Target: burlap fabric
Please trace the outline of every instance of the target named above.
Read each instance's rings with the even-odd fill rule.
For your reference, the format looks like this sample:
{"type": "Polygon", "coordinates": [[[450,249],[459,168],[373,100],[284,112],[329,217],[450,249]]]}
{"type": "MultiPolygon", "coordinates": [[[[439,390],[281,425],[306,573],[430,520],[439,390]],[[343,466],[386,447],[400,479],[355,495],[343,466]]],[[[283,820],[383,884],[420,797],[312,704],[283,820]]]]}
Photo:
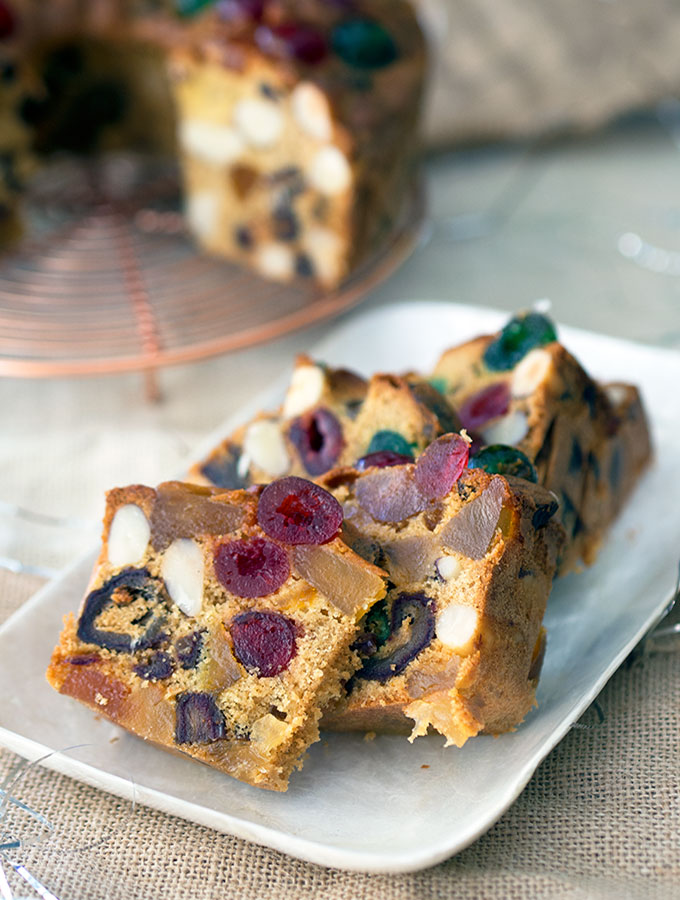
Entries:
{"type": "MultiPolygon", "coordinates": [[[[51,839],[21,852],[21,862],[62,900],[207,900],[227,898],[242,900],[414,900],[418,898],[556,898],[677,898],[680,894],[680,773],[678,749],[680,726],[680,656],[677,639],[653,639],[634,653],[571,732],[546,759],[516,803],[484,837],[450,861],[418,874],[390,876],[351,874],[308,864],[148,809],[138,808],[44,769],[32,769],[21,783],[20,799],[46,815],[57,827],[51,839]]],[[[40,585],[39,579],[1,573],[0,578],[0,619],[4,619],[40,585]]],[[[0,752],[0,779],[19,761],[8,752],[0,752]]],[[[19,897],[29,894],[21,880],[13,876],[12,885],[19,897]]]]}
{"type": "Polygon", "coordinates": [[[680,6],[671,0],[502,0],[413,0],[420,9],[435,52],[425,123],[425,133],[430,144],[529,136],[557,129],[591,129],[630,108],[646,107],[663,98],[676,96],[680,86],[680,6]]]}

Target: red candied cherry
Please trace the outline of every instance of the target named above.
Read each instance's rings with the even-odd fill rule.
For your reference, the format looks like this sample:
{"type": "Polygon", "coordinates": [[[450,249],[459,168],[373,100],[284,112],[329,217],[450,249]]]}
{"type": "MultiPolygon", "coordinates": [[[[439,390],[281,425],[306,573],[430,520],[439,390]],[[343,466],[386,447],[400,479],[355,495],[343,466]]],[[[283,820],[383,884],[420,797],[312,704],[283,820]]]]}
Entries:
{"type": "Polygon", "coordinates": [[[502,381],[491,385],[466,400],[458,411],[459,417],[463,427],[474,432],[490,420],[506,414],[510,403],[510,390],[507,382],[502,381]]]}
{"type": "Polygon", "coordinates": [[[418,459],[415,465],[414,478],[417,486],[422,494],[429,499],[436,499],[446,496],[459,478],[467,464],[469,456],[469,444],[464,438],[457,434],[448,434],[440,437],[427,447],[418,459]]]}
{"type": "Polygon", "coordinates": [[[337,418],[328,410],[323,407],[307,412],[294,420],[289,427],[288,436],[292,444],[296,447],[305,470],[311,475],[320,475],[332,468],[337,461],[344,446],[342,428],[337,418]]]}
{"type": "Polygon", "coordinates": [[[235,655],[245,668],[261,677],[272,677],[285,670],[297,652],[296,640],[298,629],[295,623],[284,615],[271,611],[259,611],[251,610],[238,615],[231,621],[230,630],[235,655]]]}
{"type": "Polygon", "coordinates": [[[382,468],[411,463],[414,461],[412,456],[388,450],[381,450],[366,455],[357,460],[355,468],[361,472],[372,467],[382,468]]]}
{"type": "Polygon", "coordinates": [[[291,58],[308,65],[314,65],[320,63],[326,56],[328,52],[328,46],[324,34],[316,28],[304,24],[288,22],[271,28],[263,26],[257,29],[255,37],[256,42],[262,51],[273,55],[291,58]]]}
{"type": "Polygon", "coordinates": [[[275,592],[285,583],[290,574],[290,564],[286,551],[272,542],[257,537],[226,541],[220,544],[215,551],[214,564],[216,577],[225,588],[238,597],[247,598],[259,598],[275,592]]]}
{"type": "Polygon", "coordinates": [[[16,26],[16,19],[14,14],[4,0],[0,0],[0,40],[1,40],[11,37],[15,30],[16,26]]]}
{"type": "Polygon", "coordinates": [[[342,507],[331,494],[316,484],[295,476],[288,476],[266,486],[260,495],[258,510],[258,524],[272,538],[290,544],[324,544],[333,539],[341,528],[343,517],[342,507]]]}

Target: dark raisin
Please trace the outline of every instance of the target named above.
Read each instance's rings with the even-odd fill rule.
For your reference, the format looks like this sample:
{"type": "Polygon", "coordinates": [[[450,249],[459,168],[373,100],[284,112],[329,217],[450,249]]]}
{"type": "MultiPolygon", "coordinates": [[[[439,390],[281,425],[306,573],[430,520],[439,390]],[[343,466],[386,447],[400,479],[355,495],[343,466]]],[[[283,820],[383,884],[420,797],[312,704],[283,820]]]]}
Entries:
{"type": "Polygon", "coordinates": [[[575,437],[572,443],[572,447],[569,464],[569,472],[576,473],[580,472],[583,466],[583,452],[579,443],[575,437]]]}
{"type": "Polygon", "coordinates": [[[539,529],[545,527],[555,514],[559,507],[559,503],[553,499],[548,503],[539,505],[534,512],[532,518],[532,525],[535,529],[539,529]]]}
{"type": "Polygon", "coordinates": [[[212,696],[203,692],[187,692],[177,695],[176,707],[175,743],[179,744],[196,743],[208,743],[224,738],[226,731],[226,726],[224,717],[212,696]]]}
{"type": "Polygon", "coordinates": [[[16,79],[17,71],[15,64],[8,62],[0,63],[0,81],[7,84],[12,82],[16,79]]]}
{"type": "Polygon", "coordinates": [[[134,667],[134,671],[142,680],[153,681],[168,679],[174,670],[174,664],[170,656],[162,650],[153,654],[147,662],[139,664],[134,667]]]}
{"type": "Polygon", "coordinates": [[[283,242],[293,241],[299,236],[299,223],[296,216],[290,208],[286,207],[281,207],[274,210],[273,217],[273,232],[275,237],[283,242]]]}
{"type": "Polygon", "coordinates": [[[93,654],[77,654],[77,655],[66,657],[64,661],[72,665],[83,666],[90,665],[100,660],[100,656],[93,654]]]}
{"type": "Polygon", "coordinates": [[[295,269],[297,275],[304,278],[310,277],[314,277],[314,267],[308,255],[304,253],[299,253],[296,258],[295,269]]]}
{"type": "Polygon", "coordinates": [[[167,597],[162,581],[151,577],[147,569],[126,569],[113,577],[103,586],[91,592],[86,599],[79,620],[77,632],[79,639],[83,642],[97,645],[116,652],[129,653],[157,646],[165,640],[167,636],[161,631],[167,606],[167,597]],[[114,603],[114,596],[118,591],[128,594],[132,600],[141,599],[150,606],[143,631],[139,627],[139,623],[133,619],[129,624],[138,634],[128,634],[99,630],[96,625],[97,618],[103,611],[114,603]]]}
{"type": "Polygon", "coordinates": [[[182,669],[189,670],[193,669],[197,666],[200,659],[203,647],[203,636],[201,632],[196,631],[179,638],[175,643],[175,653],[178,661],[182,669]]]}
{"type": "Polygon", "coordinates": [[[254,243],[254,239],[251,230],[245,226],[238,226],[234,232],[234,239],[236,244],[241,248],[247,250],[251,249],[254,243]]]}
{"type": "Polygon", "coordinates": [[[241,448],[234,444],[228,444],[221,449],[219,455],[211,458],[201,466],[201,473],[214,485],[228,489],[240,489],[246,486],[248,480],[239,474],[238,468],[241,457],[241,448]]]}
{"type": "Polygon", "coordinates": [[[389,625],[390,635],[378,652],[366,659],[361,669],[357,672],[355,677],[383,682],[396,675],[400,674],[417,655],[432,642],[435,631],[435,614],[434,601],[422,593],[401,593],[393,600],[389,625]]]}

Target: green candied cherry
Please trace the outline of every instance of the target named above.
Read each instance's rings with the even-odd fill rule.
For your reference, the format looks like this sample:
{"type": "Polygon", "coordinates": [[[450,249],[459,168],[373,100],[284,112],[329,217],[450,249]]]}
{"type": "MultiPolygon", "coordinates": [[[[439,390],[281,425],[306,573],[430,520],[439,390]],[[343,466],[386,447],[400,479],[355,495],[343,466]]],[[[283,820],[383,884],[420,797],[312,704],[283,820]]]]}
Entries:
{"type": "Polygon", "coordinates": [[[485,447],[471,457],[468,463],[468,468],[480,468],[491,474],[510,475],[522,478],[535,483],[539,480],[535,467],[527,456],[515,447],[501,444],[496,444],[485,447]]]}
{"type": "Polygon", "coordinates": [[[206,7],[214,5],[215,0],[175,0],[175,5],[177,12],[180,16],[187,17],[193,16],[206,7]]]}
{"type": "Polygon", "coordinates": [[[394,40],[386,29],[380,23],[367,19],[359,18],[345,21],[337,25],[332,31],[331,40],[332,49],[343,61],[354,68],[367,70],[381,68],[390,64],[396,60],[398,53],[394,40]]]}
{"type": "Polygon", "coordinates": [[[542,314],[535,312],[530,312],[512,318],[502,330],[500,334],[486,349],[484,353],[484,361],[488,368],[494,371],[507,371],[513,368],[530,350],[557,340],[557,335],[555,327],[551,320],[542,314]]]}
{"type": "Polygon", "coordinates": [[[413,459],[413,445],[407,441],[405,437],[397,432],[390,430],[380,430],[374,434],[366,451],[366,455],[383,451],[390,451],[413,459]]]}

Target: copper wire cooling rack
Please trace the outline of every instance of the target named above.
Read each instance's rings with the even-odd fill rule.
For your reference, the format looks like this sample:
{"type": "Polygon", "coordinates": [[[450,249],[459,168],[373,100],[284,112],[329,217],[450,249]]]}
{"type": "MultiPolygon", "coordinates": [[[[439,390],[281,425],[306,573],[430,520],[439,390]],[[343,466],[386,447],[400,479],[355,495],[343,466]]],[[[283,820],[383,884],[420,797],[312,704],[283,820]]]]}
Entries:
{"type": "Polygon", "coordinates": [[[26,200],[27,237],[0,261],[0,375],[34,377],[147,371],[149,395],[155,394],[154,370],[166,365],[184,363],[268,340],[336,314],[355,304],[403,262],[418,241],[423,215],[423,191],[414,188],[401,221],[381,253],[364,264],[340,289],[326,294],[316,288],[273,284],[230,264],[200,254],[184,231],[175,166],[126,155],[113,155],[85,165],[67,159],[54,163],[36,179],[26,200]]]}

